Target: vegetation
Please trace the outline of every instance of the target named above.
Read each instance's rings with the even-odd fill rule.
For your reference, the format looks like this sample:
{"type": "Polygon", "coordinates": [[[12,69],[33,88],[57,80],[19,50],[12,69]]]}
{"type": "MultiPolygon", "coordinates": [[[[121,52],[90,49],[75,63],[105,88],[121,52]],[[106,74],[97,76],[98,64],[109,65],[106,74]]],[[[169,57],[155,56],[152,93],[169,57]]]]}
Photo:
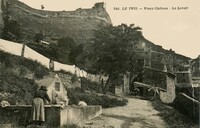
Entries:
{"type": "Polygon", "coordinates": [[[51,43],[48,45],[39,43],[43,38],[44,38],[42,34],[36,34],[34,38],[35,41],[38,42],[38,44],[32,43],[26,44],[30,47],[43,55],[44,55],[53,60],[55,60],[62,63],[73,64],[77,64],[77,57],[82,54],[83,46],[81,44],[79,45],[74,42],[73,38],[67,37],[60,38],[56,43],[51,43]]]}
{"type": "Polygon", "coordinates": [[[103,108],[107,108],[119,106],[123,106],[127,104],[128,100],[120,97],[112,96],[104,94],[92,93],[85,92],[85,91],[79,88],[71,88],[73,89],[68,89],[68,98],[70,99],[69,104],[70,105],[77,105],[78,103],[78,101],[83,101],[87,103],[89,105],[102,105],[103,108]]]}
{"type": "Polygon", "coordinates": [[[81,84],[83,90],[87,90],[91,92],[104,93],[104,86],[101,84],[99,84],[95,82],[90,81],[85,78],[81,78],[81,82],[82,86],[81,84]]]}
{"type": "Polygon", "coordinates": [[[22,78],[16,75],[14,75],[12,71],[8,69],[8,70],[3,69],[3,67],[1,67],[0,70],[1,71],[0,76],[0,80],[1,84],[0,89],[0,101],[5,100],[9,102],[11,104],[18,104],[23,105],[30,104],[28,105],[32,104],[33,95],[34,91],[32,90],[36,90],[37,87],[34,81],[29,79],[22,78]],[[27,98],[24,98],[25,97],[27,98]]]}
{"type": "MultiPolygon", "coordinates": [[[[133,65],[136,61],[136,55],[133,49],[134,45],[136,45],[142,36],[141,28],[139,27],[135,27],[133,23],[129,26],[126,25],[126,24],[122,24],[118,26],[112,26],[100,27],[100,29],[96,30],[95,33],[94,37],[93,50],[90,54],[88,58],[90,58],[91,62],[93,62],[93,68],[97,73],[102,72],[106,74],[109,78],[106,84],[107,90],[112,86],[116,86],[115,85],[120,74],[123,74],[129,71],[133,68],[133,65]]],[[[112,92],[114,91],[112,90],[108,90],[112,92]]]]}
{"type": "Polygon", "coordinates": [[[20,24],[15,20],[11,19],[10,16],[11,12],[6,8],[5,8],[2,6],[3,13],[2,14],[3,19],[4,23],[4,26],[2,36],[3,39],[14,41],[19,41],[21,38],[20,24]]]}
{"type": "Polygon", "coordinates": [[[170,106],[165,105],[159,100],[156,100],[152,101],[152,106],[153,104],[154,108],[160,112],[159,115],[160,116],[164,119],[166,124],[171,128],[197,128],[198,126],[198,124],[196,124],[192,121],[187,116],[180,113],[177,110],[170,106]]]}
{"type": "Polygon", "coordinates": [[[2,51],[0,51],[0,101],[2,100],[6,100],[10,102],[8,103],[15,104],[23,104],[23,105],[27,104],[31,104],[31,102],[33,98],[33,93],[36,88],[37,88],[36,84],[33,79],[29,79],[25,76],[28,74],[34,74],[33,77],[37,78],[41,78],[48,74],[49,73],[48,69],[36,61],[34,61],[17,56],[6,53],[2,51]]]}
{"type": "Polygon", "coordinates": [[[26,75],[29,71],[34,73],[34,77],[37,78],[42,78],[46,75],[48,75],[49,71],[48,69],[39,63],[39,62],[28,59],[21,57],[9,54],[5,52],[1,51],[0,52],[0,62],[3,67],[10,68],[11,71],[13,71],[13,74],[17,75],[22,76],[26,75]]]}
{"type": "Polygon", "coordinates": [[[43,40],[44,36],[42,33],[37,33],[36,35],[35,33],[34,40],[35,42],[40,43],[41,40],[43,40]]]}
{"type": "Polygon", "coordinates": [[[173,102],[174,109],[175,107],[176,109],[184,114],[193,121],[197,123],[199,122],[199,108],[200,110],[199,106],[200,106],[198,101],[193,99],[194,98],[190,97],[187,95],[183,93],[179,93],[181,94],[178,94],[173,102]]]}

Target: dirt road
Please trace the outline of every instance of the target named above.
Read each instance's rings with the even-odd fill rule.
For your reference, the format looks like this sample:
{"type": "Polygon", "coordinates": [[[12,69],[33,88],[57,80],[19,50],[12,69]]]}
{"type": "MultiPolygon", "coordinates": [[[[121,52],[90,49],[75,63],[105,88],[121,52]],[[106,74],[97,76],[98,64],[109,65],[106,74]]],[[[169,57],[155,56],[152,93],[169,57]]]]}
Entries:
{"type": "Polygon", "coordinates": [[[128,98],[129,102],[127,106],[104,109],[103,110],[103,115],[92,120],[85,125],[86,128],[167,128],[166,124],[164,122],[161,117],[157,116],[159,112],[154,109],[150,101],[132,98],[128,98]]]}

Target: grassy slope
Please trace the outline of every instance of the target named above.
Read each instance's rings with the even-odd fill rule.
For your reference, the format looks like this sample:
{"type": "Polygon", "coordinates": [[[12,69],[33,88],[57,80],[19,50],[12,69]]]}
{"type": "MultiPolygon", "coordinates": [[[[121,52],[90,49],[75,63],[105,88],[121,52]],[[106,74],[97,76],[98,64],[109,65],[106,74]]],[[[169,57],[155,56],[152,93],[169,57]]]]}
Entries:
{"type": "Polygon", "coordinates": [[[152,102],[153,105],[155,109],[159,111],[160,112],[159,115],[165,120],[166,124],[167,124],[171,127],[169,128],[198,128],[198,124],[197,124],[188,117],[186,116],[188,115],[184,115],[177,110],[170,106],[165,105],[160,101],[156,100],[152,102]]]}
{"type": "MultiPolygon", "coordinates": [[[[13,55],[0,51],[0,101],[3,100],[8,100],[11,104],[15,104],[18,102],[21,104],[31,104],[32,99],[33,97],[33,93],[34,91],[37,87],[36,82],[35,84],[34,79],[39,79],[51,73],[47,68],[43,66],[39,63],[28,59],[13,55]]],[[[68,87],[68,96],[70,99],[70,104],[77,104],[77,100],[81,100],[85,101],[88,105],[101,105],[104,107],[110,107],[121,106],[126,105],[127,101],[128,100],[118,97],[112,96],[112,97],[108,95],[103,95],[103,86],[85,79],[86,78],[83,78],[82,83],[83,88],[69,89],[68,87]]],[[[67,74],[64,72],[58,72],[60,73],[67,74]]],[[[73,74],[69,74],[67,75],[71,75],[73,74]]]]}
{"type": "Polygon", "coordinates": [[[48,69],[43,66],[37,62],[17,56],[6,53],[2,51],[0,51],[0,97],[0,101],[3,100],[7,100],[12,104],[17,104],[15,103],[24,104],[31,104],[32,99],[33,97],[33,93],[37,86],[36,85],[33,79],[28,79],[29,76],[32,76],[34,78],[41,78],[49,73],[48,69]]]}

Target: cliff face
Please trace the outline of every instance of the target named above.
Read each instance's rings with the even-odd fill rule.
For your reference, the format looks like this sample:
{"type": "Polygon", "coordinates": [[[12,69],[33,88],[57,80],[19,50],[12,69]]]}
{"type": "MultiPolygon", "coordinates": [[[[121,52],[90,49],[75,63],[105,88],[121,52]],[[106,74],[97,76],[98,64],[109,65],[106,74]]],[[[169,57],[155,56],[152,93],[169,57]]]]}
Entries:
{"type": "MultiPolygon", "coordinates": [[[[104,7],[104,3],[96,3],[92,8],[88,9],[82,9],[80,8],[74,11],[50,11],[40,10],[34,9],[19,1],[15,0],[1,0],[1,10],[5,11],[2,9],[5,8],[7,9],[9,13],[9,18],[16,21],[20,24],[22,31],[23,34],[30,39],[31,38],[37,33],[41,32],[46,36],[47,40],[51,42],[51,38],[56,39],[67,36],[71,37],[78,43],[87,43],[93,36],[93,29],[97,29],[98,25],[106,25],[111,24],[111,20],[109,16],[104,7]]],[[[0,13],[0,18],[1,20],[2,16],[0,13]]]]}
{"type": "MultiPolygon", "coordinates": [[[[45,41],[52,42],[60,38],[67,36],[73,38],[76,43],[81,44],[88,44],[93,37],[93,30],[97,29],[99,25],[108,25],[112,24],[110,17],[106,11],[104,7],[104,3],[96,3],[92,8],[86,9],[82,9],[80,8],[73,11],[49,11],[34,9],[21,2],[17,0],[0,0],[0,33],[3,29],[3,17],[6,11],[9,16],[9,19],[13,20],[20,24],[22,35],[30,43],[33,39],[35,34],[39,33],[43,33],[45,36],[45,41]]],[[[142,56],[146,57],[146,64],[155,66],[157,68],[163,69],[163,60],[168,60],[164,63],[167,65],[172,65],[175,63],[187,63],[191,58],[178,54],[171,50],[166,50],[159,46],[151,42],[144,38],[139,44],[142,50],[144,43],[147,50],[143,52],[139,51],[140,54],[145,54],[142,56]],[[154,52],[149,52],[148,48],[149,49],[154,52]],[[148,53],[152,56],[150,58],[148,53]]],[[[87,45],[85,49],[88,50],[89,46],[87,45]]],[[[166,67],[170,69],[172,67],[166,67]]]]}
{"type": "Polygon", "coordinates": [[[1,36],[1,31],[3,28],[3,24],[2,11],[2,7],[1,9],[2,5],[2,1],[4,0],[0,0],[0,34],[1,36]]]}

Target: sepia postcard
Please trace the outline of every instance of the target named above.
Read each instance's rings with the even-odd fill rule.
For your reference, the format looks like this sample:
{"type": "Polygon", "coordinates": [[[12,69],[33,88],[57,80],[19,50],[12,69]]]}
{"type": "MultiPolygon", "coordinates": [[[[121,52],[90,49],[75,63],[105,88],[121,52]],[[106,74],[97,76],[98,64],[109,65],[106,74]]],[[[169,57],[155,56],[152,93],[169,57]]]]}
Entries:
{"type": "Polygon", "coordinates": [[[174,1],[166,0],[73,0],[39,0],[35,1],[27,0],[0,0],[0,128],[198,128],[200,120],[200,42],[199,34],[200,32],[200,1],[196,0],[178,0],[174,1]]]}

